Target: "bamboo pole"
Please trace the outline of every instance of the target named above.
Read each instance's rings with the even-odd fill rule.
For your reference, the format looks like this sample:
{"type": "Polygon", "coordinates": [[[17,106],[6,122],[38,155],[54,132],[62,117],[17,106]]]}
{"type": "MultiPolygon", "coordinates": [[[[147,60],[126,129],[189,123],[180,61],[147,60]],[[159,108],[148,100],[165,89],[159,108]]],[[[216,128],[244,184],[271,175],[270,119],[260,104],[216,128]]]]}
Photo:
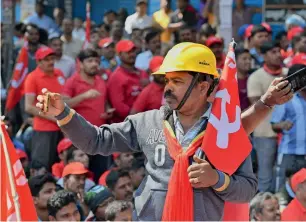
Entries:
{"type": "MultiPolygon", "coordinates": [[[[12,193],[14,205],[15,207],[16,216],[17,220],[18,221],[20,222],[21,220],[20,206],[18,201],[19,197],[17,192],[16,189],[14,181],[14,177],[11,165],[11,163],[8,151],[6,142],[4,138],[3,130],[1,125],[1,135],[3,143],[3,147],[6,163],[6,164],[8,171],[10,185],[12,193]]],[[[4,195],[6,194],[1,194],[4,195]]]]}

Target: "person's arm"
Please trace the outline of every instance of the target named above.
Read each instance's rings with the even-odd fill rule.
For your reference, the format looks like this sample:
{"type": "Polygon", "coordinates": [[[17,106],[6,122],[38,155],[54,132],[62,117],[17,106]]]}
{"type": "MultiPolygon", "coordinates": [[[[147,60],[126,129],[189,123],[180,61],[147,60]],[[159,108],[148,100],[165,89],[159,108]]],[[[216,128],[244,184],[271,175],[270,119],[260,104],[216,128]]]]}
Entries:
{"type": "MultiPolygon", "coordinates": [[[[252,106],[242,113],[241,117],[242,121],[242,125],[247,133],[247,134],[251,134],[258,125],[272,112],[274,105],[278,105],[283,104],[287,102],[292,98],[293,94],[294,93],[290,92],[291,88],[287,81],[281,82],[282,78],[277,78],[273,80],[266,92],[261,98],[261,99],[256,102],[252,106]]],[[[249,87],[249,81],[248,84],[249,87]]]]}
{"type": "Polygon", "coordinates": [[[284,105],[276,106],[272,114],[271,120],[270,120],[272,127],[273,130],[277,133],[281,133],[284,131],[292,129],[293,123],[288,120],[289,119],[287,115],[288,112],[286,112],[286,104],[282,104],[284,105]]]}
{"type": "Polygon", "coordinates": [[[182,27],[184,26],[184,22],[178,22],[176,23],[170,23],[168,26],[169,31],[173,32],[177,31],[182,27]]]}
{"type": "Polygon", "coordinates": [[[40,115],[40,110],[34,105],[33,105],[36,99],[36,95],[34,94],[25,94],[25,111],[29,114],[33,116],[38,116],[45,119],[55,122],[56,122],[56,120],[55,118],[43,115],[40,115]]]}
{"type": "Polygon", "coordinates": [[[69,96],[65,94],[63,96],[64,101],[68,104],[69,107],[73,108],[83,101],[87,99],[92,99],[97,97],[101,95],[98,91],[94,89],[91,89],[87,91],[72,98],[69,96]]]}

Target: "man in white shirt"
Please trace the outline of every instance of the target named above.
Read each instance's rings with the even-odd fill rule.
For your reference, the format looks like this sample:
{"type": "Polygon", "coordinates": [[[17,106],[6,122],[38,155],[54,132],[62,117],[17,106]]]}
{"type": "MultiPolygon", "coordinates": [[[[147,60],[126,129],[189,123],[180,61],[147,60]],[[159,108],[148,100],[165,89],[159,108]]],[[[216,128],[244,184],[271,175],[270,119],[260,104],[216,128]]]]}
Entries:
{"type": "Polygon", "coordinates": [[[75,61],[71,58],[69,56],[63,55],[63,43],[58,35],[57,37],[53,37],[49,39],[49,47],[53,49],[55,52],[55,62],[54,66],[62,71],[66,79],[70,77],[75,71],[75,61]]]}
{"type": "Polygon", "coordinates": [[[72,34],[73,38],[75,38],[79,39],[83,41],[85,41],[85,34],[86,36],[85,30],[82,25],[83,25],[83,21],[82,18],[76,17],[74,20],[74,28],[72,34]]]}
{"type": "Polygon", "coordinates": [[[148,28],[152,26],[152,18],[147,15],[147,1],[145,0],[137,0],[136,5],[136,13],[132,14],[133,15],[128,16],[125,22],[125,30],[129,35],[132,33],[132,29],[135,28],[143,29],[148,28]]]}

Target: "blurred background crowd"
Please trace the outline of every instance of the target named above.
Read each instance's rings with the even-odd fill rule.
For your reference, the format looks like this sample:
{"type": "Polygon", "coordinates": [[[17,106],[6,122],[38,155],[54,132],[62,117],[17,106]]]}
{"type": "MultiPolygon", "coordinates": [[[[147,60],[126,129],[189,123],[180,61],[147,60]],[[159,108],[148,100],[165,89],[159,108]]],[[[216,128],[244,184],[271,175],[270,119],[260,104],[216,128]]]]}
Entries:
{"type": "MultiPolygon", "coordinates": [[[[88,155],[74,146],[61,132],[54,119],[40,116],[35,106],[37,96],[43,87],[61,94],[69,105],[91,123],[98,126],[123,121],[128,115],[159,108],[163,103],[164,78],[157,76],[150,76],[162,63],[164,57],[172,45],[183,42],[195,42],[206,45],[215,53],[218,68],[223,69],[228,44],[233,37],[237,43],[235,51],[241,109],[245,110],[264,94],[274,78],[293,74],[306,66],[306,42],[305,1],[263,1],[237,0],[167,0],[99,1],[100,5],[95,1],[46,1],[40,0],[28,1],[17,1],[21,10],[32,7],[33,11],[11,23],[4,19],[1,24],[1,105],[2,120],[5,124],[27,175],[38,216],[42,220],[68,220],[72,218],[89,221],[96,220],[132,220],[133,196],[145,175],[145,159],[141,153],[116,153],[108,157],[88,155]]],[[[258,193],[250,203],[250,220],[264,221],[269,220],[297,220],[298,216],[306,217],[306,89],[294,95],[291,101],[275,108],[262,124],[255,130],[251,137],[253,148],[252,154],[254,171],[258,177],[258,193]]],[[[17,5],[8,3],[14,1],[2,1],[6,10],[17,5]]],[[[16,12],[11,9],[14,18],[16,12]]]]}

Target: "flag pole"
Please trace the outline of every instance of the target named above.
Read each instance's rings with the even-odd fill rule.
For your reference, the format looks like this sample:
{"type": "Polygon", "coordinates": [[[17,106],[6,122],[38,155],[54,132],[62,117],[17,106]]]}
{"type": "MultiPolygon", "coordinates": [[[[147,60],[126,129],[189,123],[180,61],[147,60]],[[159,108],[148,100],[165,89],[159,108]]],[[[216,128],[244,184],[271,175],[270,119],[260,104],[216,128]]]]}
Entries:
{"type": "MultiPolygon", "coordinates": [[[[15,209],[17,221],[21,221],[21,219],[20,206],[18,201],[19,197],[15,186],[13,173],[12,169],[9,155],[6,142],[4,138],[4,135],[2,125],[1,128],[1,135],[3,143],[3,147],[6,163],[8,171],[9,180],[12,193],[15,209]]],[[[1,194],[4,195],[6,194],[1,194]]],[[[4,204],[6,203],[1,203],[4,204]]]]}

